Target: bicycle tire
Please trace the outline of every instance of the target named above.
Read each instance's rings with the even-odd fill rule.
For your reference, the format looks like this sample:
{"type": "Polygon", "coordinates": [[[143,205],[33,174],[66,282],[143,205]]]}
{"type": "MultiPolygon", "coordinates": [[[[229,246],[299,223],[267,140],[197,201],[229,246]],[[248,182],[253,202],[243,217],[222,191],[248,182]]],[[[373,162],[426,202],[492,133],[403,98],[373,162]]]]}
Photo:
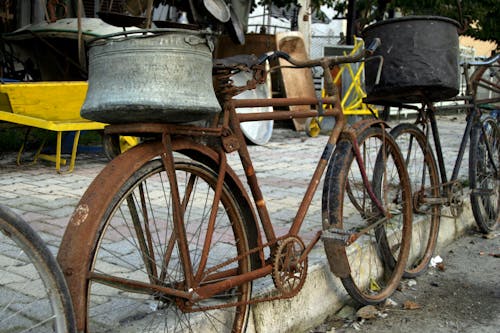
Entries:
{"type": "Polygon", "coordinates": [[[469,161],[469,169],[470,197],[472,210],[477,226],[482,233],[488,233],[496,229],[498,224],[500,189],[500,182],[498,169],[500,166],[500,129],[497,122],[494,118],[488,116],[472,127],[469,161]]]}
{"type": "MultiPolygon", "coordinates": [[[[393,138],[380,127],[369,127],[356,136],[363,158],[364,165],[369,181],[373,179],[376,161],[379,150],[383,147],[388,152],[386,168],[395,168],[398,179],[397,187],[402,196],[397,204],[382,196],[381,188],[375,194],[382,202],[384,209],[393,209],[393,218],[385,221],[384,226],[397,226],[393,229],[394,235],[391,239],[391,245],[399,249],[394,267],[387,266],[379,250],[379,245],[373,229],[363,234],[349,245],[324,237],[324,243],[331,270],[339,277],[350,296],[359,303],[365,305],[381,303],[393,293],[403,275],[411,244],[411,197],[409,181],[402,157],[393,138]]],[[[350,234],[373,224],[376,219],[384,220],[369,196],[359,174],[359,168],[354,155],[353,144],[349,138],[342,136],[338,143],[328,166],[323,191],[323,213],[327,214],[323,219],[323,227],[327,234],[333,230],[341,230],[341,234],[350,234]],[[352,196],[356,197],[354,206],[351,202],[352,196]],[[351,193],[347,189],[348,185],[351,193]]]]}
{"type": "Polygon", "coordinates": [[[488,97],[484,97],[487,99],[495,97],[495,98],[500,97],[499,89],[500,83],[500,60],[497,60],[496,64],[478,66],[474,71],[470,77],[472,88],[472,94],[474,101],[474,105],[479,108],[486,109],[498,109],[500,106],[500,101],[497,101],[492,104],[480,104],[479,102],[482,100],[479,88],[483,89],[483,92],[487,92],[488,97]]]}
{"type": "Polygon", "coordinates": [[[0,332],[55,332],[60,333],[75,332],[75,324],[72,304],[63,274],[56,260],[41,238],[21,217],[5,206],[0,205],[0,332]]]}
{"type": "MultiPolygon", "coordinates": [[[[142,332],[155,331],[169,331],[237,332],[244,331],[248,320],[249,305],[245,303],[251,299],[252,282],[248,282],[234,288],[230,291],[190,305],[182,299],[160,293],[143,295],[119,283],[114,286],[99,282],[100,278],[94,279],[96,273],[112,278],[129,278],[147,284],[157,284],[183,290],[185,285],[182,266],[178,256],[180,242],[173,239],[169,184],[162,161],[155,159],[143,165],[114,193],[110,193],[113,198],[102,220],[102,226],[93,245],[94,250],[87,290],[87,332],[123,331],[127,328],[138,329],[142,332]],[[233,302],[241,302],[240,305],[219,309],[212,309],[233,302]],[[130,220],[132,215],[145,225],[140,228],[130,220]],[[211,309],[198,310],[204,307],[211,309]]],[[[241,207],[233,194],[230,185],[224,182],[206,268],[196,279],[196,284],[210,283],[214,275],[223,274],[224,270],[245,273],[251,270],[247,224],[245,223],[241,207]],[[217,268],[220,263],[240,255],[239,259],[226,266],[217,268]],[[214,272],[208,273],[208,268],[213,268],[214,272]]],[[[180,195],[187,193],[184,204],[184,215],[188,242],[187,246],[190,252],[191,269],[196,272],[199,267],[203,244],[208,222],[204,221],[210,215],[213,191],[216,185],[217,173],[203,164],[192,160],[176,159],[175,164],[180,195]]]]}
{"type": "MultiPolygon", "coordinates": [[[[406,269],[403,278],[413,278],[425,272],[436,247],[440,221],[440,205],[429,203],[429,201],[440,196],[440,182],[434,155],[425,134],[415,124],[402,123],[393,128],[390,133],[398,145],[403,156],[408,172],[412,190],[413,212],[412,244],[406,269]]],[[[387,246],[383,246],[384,253],[390,262],[392,262],[391,254],[387,246]]],[[[382,183],[382,174],[380,171],[374,179],[374,183],[382,183]]],[[[381,185],[374,185],[375,189],[381,185]]],[[[376,165],[375,169],[380,170],[376,165]]]]}

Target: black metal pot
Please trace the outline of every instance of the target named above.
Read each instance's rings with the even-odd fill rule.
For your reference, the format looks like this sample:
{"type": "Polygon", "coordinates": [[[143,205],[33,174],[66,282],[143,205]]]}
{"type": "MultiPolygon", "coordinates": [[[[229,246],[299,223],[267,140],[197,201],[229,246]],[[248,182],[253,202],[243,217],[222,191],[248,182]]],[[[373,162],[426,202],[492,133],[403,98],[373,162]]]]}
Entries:
{"type": "Polygon", "coordinates": [[[414,103],[422,101],[423,97],[431,101],[438,101],[453,97],[459,92],[459,72],[458,68],[459,48],[457,28],[459,27],[458,22],[448,18],[435,16],[409,16],[379,22],[365,28],[363,32],[363,36],[367,45],[376,37],[380,38],[382,43],[374,55],[383,55],[384,63],[379,84],[374,85],[379,62],[372,61],[366,62],[366,80],[367,100],[374,103],[385,104],[414,103]]]}

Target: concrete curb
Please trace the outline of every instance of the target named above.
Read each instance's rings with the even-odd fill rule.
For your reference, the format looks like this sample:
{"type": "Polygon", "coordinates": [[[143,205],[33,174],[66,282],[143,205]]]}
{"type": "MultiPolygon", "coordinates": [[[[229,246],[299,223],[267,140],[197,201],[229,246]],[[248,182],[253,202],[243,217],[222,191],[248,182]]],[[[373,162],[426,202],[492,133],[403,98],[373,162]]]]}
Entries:
{"type": "MultiPolygon", "coordinates": [[[[281,332],[306,332],[320,324],[329,316],[337,312],[349,301],[350,297],[344,289],[340,280],[330,272],[325,254],[323,260],[310,265],[306,282],[298,295],[291,299],[258,303],[253,305],[247,332],[268,333],[281,332]]],[[[454,218],[442,216],[441,218],[439,235],[435,255],[439,254],[439,250],[464,234],[466,230],[472,228],[475,222],[473,217],[469,200],[465,200],[464,205],[464,210],[458,218],[454,218]]],[[[254,297],[266,297],[273,294],[264,287],[260,286],[258,291],[254,291],[254,297]]],[[[449,208],[443,208],[443,215],[449,215],[449,208]]],[[[268,284],[267,289],[273,287],[268,284]]]]}

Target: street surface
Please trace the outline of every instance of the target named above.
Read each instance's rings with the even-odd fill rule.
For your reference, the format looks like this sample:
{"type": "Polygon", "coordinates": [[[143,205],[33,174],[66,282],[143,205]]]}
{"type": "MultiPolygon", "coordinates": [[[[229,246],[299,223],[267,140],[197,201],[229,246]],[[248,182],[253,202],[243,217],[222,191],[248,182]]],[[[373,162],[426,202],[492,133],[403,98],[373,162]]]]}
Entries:
{"type": "MultiPolygon", "coordinates": [[[[484,239],[474,232],[440,250],[438,254],[444,259],[444,272],[434,269],[407,285],[408,281],[404,282],[402,289],[391,298],[397,304],[379,309],[375,319],[360,320],[354,313],[357,309],[349,309],[349,300],[339,314],[332,313],[325,323],[307,332],[352,332],[356,331],[385,332],[497,332],[500,325],[499,258],[500,248],[499,237],[484,239]],[[402,307],[405,301],[413,301],[419,309],[407,310],[402,307]]],[[[58,174],[52,163],[40,161],[33,165],[26,163],[18,167],[15,162],[16,153],[0,153],[0,202],[10,207],[24,218],[41,236],[48,244],[52,252],[56,254],[67,223],[80,198],[92,180],[107,162],[103,153],[89,154],[79,154],[74,172],[70,174],[58,174]]],[[[327,137],[308,138],[305,134],[285,128],[275,128],[270,142],[262,146],[250,146],[250,151],[266,202],[278,235],[284,234],[293,219],[310,177],[321,154],[327,137]]],[[[450,172],[455,159],[464,125],[463,115],[440,117],[438,122],[447,166],[450,172]]],[[[321,228],[321,183],[299,234],[306,242],[321,228]]],[[[310,254],[309,267],[326,264],[321,241],[310,254]]],[[[242,176],[243,171],[236,163],[236,154],[229,156],[230,165],[242,176]]],[[[256,281],[254,291],[269,289],[269,281],[256,281]]],[[[467,179],[467,152],[460,171],[460,179],[467,179]]],[[[281,313],[264,312],[263,316],[277,316],[277,323],[281,313]]],[[[305,331],[302,329],[289,329],[295,332],[305,331]]],[[[319,324],[325,318],[319,318],[319,324]]],[[[335,277],[327,278],[336,281],[335,277]]]]}

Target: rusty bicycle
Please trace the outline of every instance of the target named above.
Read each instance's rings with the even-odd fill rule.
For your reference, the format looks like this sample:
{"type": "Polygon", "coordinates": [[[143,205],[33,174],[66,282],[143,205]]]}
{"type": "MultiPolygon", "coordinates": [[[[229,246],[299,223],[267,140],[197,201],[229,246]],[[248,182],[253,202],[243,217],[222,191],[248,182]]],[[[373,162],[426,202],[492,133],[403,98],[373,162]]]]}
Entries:
{"type": "Polygon", "coordinates": [[[500,100],[500,54],[496,54],[483,61],[465,62],[461,63],[462,73],[465,83],[465,94],[445,101],[440,106],[428,100],[425,93],[417,91],[412,92],[422,103],[408,104],[397,103],[398,107],[414,109],[418,113],[414,123],[400,123],[390,131],[403,153],[409,173],[413,196],[414,221],[421,221],[413,227],[413,245],[405,273],[405,277],[415,277],[424,272],[428,266],[437,242],[440,220],[441,215],[456,217],[460,216],[463,210],[465,192],[463,183],[458,179],[468,142],[469,146],[468,183],[472,211],[479,230],[485,234],[495,230],[499,222],[499,172],[500,130],[497,119],[488,113],[498,107],[500,100]],[[443,155],[442,145],[437,124],[436,115],[439,111],[463,110],[466,115],[466,124],[452,172],[449,178],[443,155]],[[447,206],[447,212],[441,210],[447,206]]]}
{"type": "Polygon", "coordinates": [[[308,253],[322,239],[331,269],[342,281],[349,294],[361,304],[377,304],[389,297],[398,285],[404,270],[410,248],[412,216],[409,178],[400,151],[382,121],[375,119],[362,121],[351,126],[346,123],[329,69],[336,64],[365,60],[380,42],[375,43],[356,55],[332,57],[300,61],[278,51],[260,56],[239,56],[213,61],[214,88],[224,109],[205,124],[133,123],[109,125],[105,133],[144,137],[142,143],[113,159],[93,181],[75,209],[64,235],[58,256],[72,294],[78,330],[86,332],[114,331],[134,331],[140,325],[142,331],[169,331],[240,332],[246,329],[251,304],[293,297],[301,290],[307,275],[308,253]],[[319,116],[335,116],[336,122],[288,232],[280,237],[276,235],[240,125],[243,121],[274,120],[319,116]],[[277,57],[285,58],[293,68],[323,67],[328,95],[324,98],[233,99],[237,94],[266,81],[265,61],[277,57]],[[324,173],[322,230],[318,230],[313,240],[308,245],[298,236],[305,214],[324,173]],[[262,106],[317,105],[332,104],[333,109],[292,112],[236,113],[235,108],[262,106]],[[266,298],[252,298],[252,281],[271,276],[277,292],[266,298]],[[229,153],[238,153],[249,187],[244,185],[226,160],[229,153]],[[230,77],[240,71],[252,72],[252,79],[243,87],[235,87],[230,77]]]}
{"type": "Polygon", "coordinates": [[[414,277],[425,271],[436,247],[441,216],[458,218],[464,209],[465,187],[469,187],[471,206],[478,228],[485,233],[494,230],[498,223],[499,183],[499,130],[497,120],[490,116],[488,109],[494,110],[499,108],[500,97],[499,73],[500,55],[495,55],[483,62],[460,62],[459,34],[461,23],[445,17],[433,16],[405,16],[375,23],[365,28],[363,33],[366,40],[376,37],[383,41],[382,46],[374,53],[384,58],[384,66],[378,85],[372,78],[379,74],[376,67],[367,64],[367,94],[366,103],[409,110],[417,115],[408,122],[403,122],[391,129],[391,134],[401,148],[408,170],[413,196],[413,214],[412,245],[405,273],[405,277],[414,277]],[[466,124],[451,174],[449,178],[437,123],[436,114],[447,110],[462,111],[466,114],[466,124]],[[468,141],[470,143],[468,180],[462,181],[459,176],[468,141]],[[398,33],[393,33],[397,26],[398,33]]]}

